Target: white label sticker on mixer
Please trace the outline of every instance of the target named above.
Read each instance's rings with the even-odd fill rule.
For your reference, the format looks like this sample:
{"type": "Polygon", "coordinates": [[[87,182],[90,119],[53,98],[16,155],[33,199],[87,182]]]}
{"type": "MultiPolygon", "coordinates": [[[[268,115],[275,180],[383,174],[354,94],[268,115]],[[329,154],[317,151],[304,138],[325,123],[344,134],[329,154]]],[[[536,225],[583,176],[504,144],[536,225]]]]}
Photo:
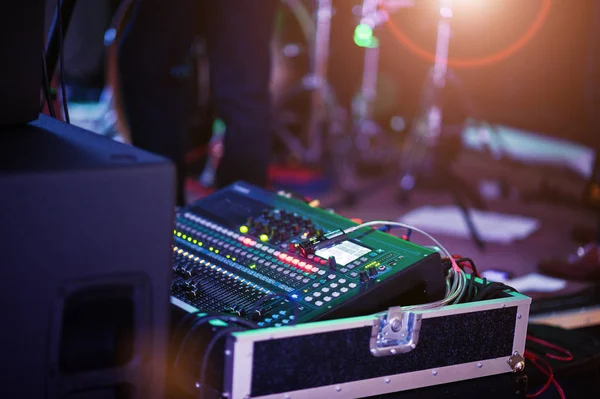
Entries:
{"type": "Polygon", "coordinates": [[[370,252],[370,249],[359,245],[350,241],[344,241],[332,247],[321,249],[316,251],[314,254],[322,258],[327,259],[331,256],[334,256],[338,265],[346,265],[351,262],[370,252]]]}

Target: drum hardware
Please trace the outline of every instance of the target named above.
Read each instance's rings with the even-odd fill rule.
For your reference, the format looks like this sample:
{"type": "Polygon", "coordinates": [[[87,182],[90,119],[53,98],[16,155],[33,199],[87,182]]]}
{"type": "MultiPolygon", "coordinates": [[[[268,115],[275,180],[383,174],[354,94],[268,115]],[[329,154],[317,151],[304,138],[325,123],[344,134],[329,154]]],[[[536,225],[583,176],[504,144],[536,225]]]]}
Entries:
{"type": "MultiPolygon", "coordinates": [[[[470,202],[478,208],[485,208],[484,201],[476,190],[471,189],[468,183],[454,173],[439,147],[439,142],[442,134],[443,112],[443,94],[449,80],[457,85],[458,81],[448,67],[448,58],[451,34],[452,0],[440,0],[440,16],[438,24],[435,57],[435,61],[431,68],[422,93],[422,112],[413,123],[403,149],[399,165],[399,199],[404,203],[408,200],[409,194],[415,186],[419,174],[424,172],[426,163],[431,165],[432,172],[452,195],[468,227],[472,240],[480,250],[485,246],[473,221],[472,216],[466,203],[470,202]]],[[[467,102],[467,107],[472,108],[466,100],[467,96],[463,95],[463,102],[467,102]]]]}
{"type": "MultiPolygon", "coordinates": [[[[331,135],[337,135],[343,130],[344,114],[339,108],[334,91],[328,82],[328,66],[330,45],[331,21],[334,11],[331,0],[317,0],[312,25],[314,34],[306,37],[310,49],[308,71],[298,82],[281,95],[275,104],[275,132],[292,156],[299,162],[310,164],[320,163],[324,158],[325,149],[329,146],[328,141],[331,135]],[[295,101],[305,101],[308,100],[308,114],[304,117],[299,117],[296,110],[290,109],[290,105],[295,105],[295,101]],[[302,124],[303,119],[308,123],[302,124]]],[[[285,4],[293,10],[303,10],[299,0],[284,0],[285,4]]],[[[305,20],[303,25],[310,26],[305,20]]]]}

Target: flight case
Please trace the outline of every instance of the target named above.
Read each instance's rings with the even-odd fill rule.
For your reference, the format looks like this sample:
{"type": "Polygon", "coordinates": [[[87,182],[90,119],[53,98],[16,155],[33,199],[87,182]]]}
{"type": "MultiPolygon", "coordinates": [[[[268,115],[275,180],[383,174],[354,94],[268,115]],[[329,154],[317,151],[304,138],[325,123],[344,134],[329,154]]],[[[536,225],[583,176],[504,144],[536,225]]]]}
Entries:
{"type": "Polygon", "coordinates": [[[309,323],[293,326],[252,330],[232,334],[225,343],[223,397],[238,399],[360,398],[489,376],[522,371],[525,365],[523,357],[531,299],[519,293],[506,291],[503,298],[453,305],[437,309],[405,312],[395,307],[376,315],[309,323]]]}

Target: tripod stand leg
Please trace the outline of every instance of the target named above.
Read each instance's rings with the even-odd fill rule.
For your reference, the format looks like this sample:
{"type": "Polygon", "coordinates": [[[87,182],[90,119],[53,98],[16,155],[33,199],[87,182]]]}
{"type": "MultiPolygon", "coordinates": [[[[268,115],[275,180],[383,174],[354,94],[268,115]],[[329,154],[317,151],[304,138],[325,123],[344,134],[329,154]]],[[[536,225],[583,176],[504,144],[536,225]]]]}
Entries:
{"type": "Polygon", "coordinates": [[[485,244],[481,237],[477,228],[474,223],[471,212],[463,201],[458,193],[454,192],[453,193],[457,205],[462,214],[468,229],[470,237],[478,249],[483,250],[485,249],[485,244]]]}
{"type": "Polygon", "coordinates": [[[358,183],[357,170],[355,149],[353,145],[351,137],[340,138],[340,136],[334,146],[338,148],[333,155],[333,166],[336,173],[339,186],[342,192],[343,198],[341,202],[345,206],[351,206],[355,205],[357,201],[358,183]]]}
{"type": "Polygon", "coordinates": [[[455,202],[459,209],[467,226],[471,238],[478,249],[485,250],[485,245],[473,220],[472,214],[468,206],[469,202],[473,207],[480,209],[485,209],[486,205],[478,192],[471,188],[463,179],[442,163],[439,156],[436,156],[436,162],[434,166],[443,185],[453,197],[455,202]]]}

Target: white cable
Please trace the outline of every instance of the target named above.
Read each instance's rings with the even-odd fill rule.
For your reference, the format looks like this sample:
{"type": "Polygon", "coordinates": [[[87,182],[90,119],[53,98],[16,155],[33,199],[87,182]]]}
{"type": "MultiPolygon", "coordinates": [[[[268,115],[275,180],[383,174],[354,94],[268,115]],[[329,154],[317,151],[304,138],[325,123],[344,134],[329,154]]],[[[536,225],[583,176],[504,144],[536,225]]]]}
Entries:
{"type": "Polygon", "coordinates": [[[378,221],[367,222],[345,229],[343,233],[348,234],[365,227],[380,225],[401,227],[415,231],[425,236],[435,243],[442,253],[449,258],[453,266],[449,271],[446,280],[446,296],[441,300],[424,304],[402,307],[406,310],[418,310],[431,309],[440,307],[455,303],[462,297],[467,286],[467,281],[465,273],[457,266],[456,262],[449,251],[436,239],[428,233],[416,227],[404,223],[392,221],[378,221]],[[452,284],[448,283],[452,278],[452,284]]]}
{"type": "Polygon", "coordinates": [[[361,228],[366,227],[378,225],[385,225],[401,227],[413,230],[423,235],[428,238],[432,241],[441,249],[445,256],[452,258],[452,256],[448,250],[437,240],[432,236],[426,232],[418,228],[404,223],[392,221],[372,221],[370,222],[366,222],[349,228],[344,230],[344,233],[348,234],[357,230],[361,228]]]}

